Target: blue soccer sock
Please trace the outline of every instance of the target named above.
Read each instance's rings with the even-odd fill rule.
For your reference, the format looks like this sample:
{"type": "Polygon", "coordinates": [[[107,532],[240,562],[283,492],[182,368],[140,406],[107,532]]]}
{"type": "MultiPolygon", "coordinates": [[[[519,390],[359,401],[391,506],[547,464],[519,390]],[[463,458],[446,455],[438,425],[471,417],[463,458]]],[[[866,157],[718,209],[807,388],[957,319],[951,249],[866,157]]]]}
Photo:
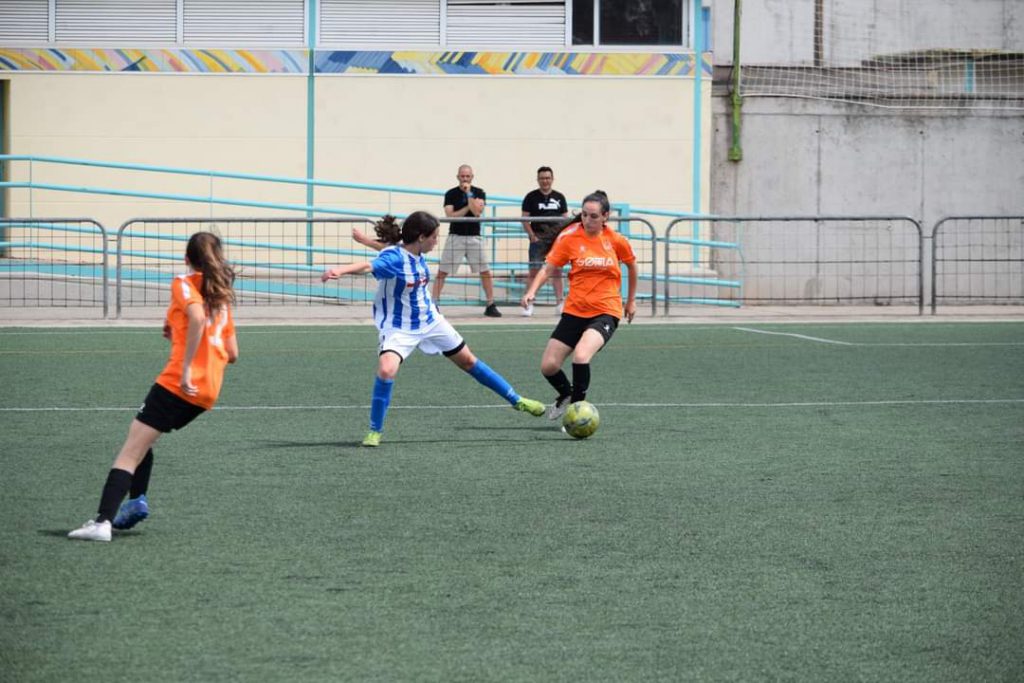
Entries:
{"type": "Polygon", "coordinates": [[[478,359],[473,367],[468,371],[478,382],[487,387],[506,400],[514,407],[521,397],[515,391],[511,385],[499,374],[489,367],[484,361],[478,359]]]}
{"type": "Polygon", "coordinates": [[[384,423],[390,402],[394,384],[394,380],[386,380],[379,377],[375,377],[371,401],[370,420],[370,430],[377,432],[382,432],[384,423]]]}

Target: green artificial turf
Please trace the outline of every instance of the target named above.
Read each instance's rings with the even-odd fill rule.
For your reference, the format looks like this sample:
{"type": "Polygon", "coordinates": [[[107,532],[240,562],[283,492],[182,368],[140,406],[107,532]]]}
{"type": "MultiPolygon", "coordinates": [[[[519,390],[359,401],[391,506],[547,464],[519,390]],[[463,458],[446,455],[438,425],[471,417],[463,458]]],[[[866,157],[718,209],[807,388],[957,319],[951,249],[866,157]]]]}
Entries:
{"type": "MultiPolygon", "coordinates": [[[[167,351],[158,329],[0,330],[0,449],[3,466],[0,550],[0,679],[16,681],[338,681],[1021,680],[1024,668],[1024,324],[749,325],[760,333],[728,326],[624,325],[594,363],[590,399],[601,409],[602,427],[589,441],[572,441],[545,419],[517,413],[443,358],[411,357],[399,375],[381,448],[362,449],[376,355],[374,330],[363,328],[240,328],[241,361],[229,370],[219,408],[157,443],[148,520],[108,544],[68,541],[65,533],[92,516],[111,460],[167,351]]],[[[550,329],[535,325],[461,328],[473,351],[529,396],[549,401],[552,392],[539,374],[539,357],[550,329]]]]}

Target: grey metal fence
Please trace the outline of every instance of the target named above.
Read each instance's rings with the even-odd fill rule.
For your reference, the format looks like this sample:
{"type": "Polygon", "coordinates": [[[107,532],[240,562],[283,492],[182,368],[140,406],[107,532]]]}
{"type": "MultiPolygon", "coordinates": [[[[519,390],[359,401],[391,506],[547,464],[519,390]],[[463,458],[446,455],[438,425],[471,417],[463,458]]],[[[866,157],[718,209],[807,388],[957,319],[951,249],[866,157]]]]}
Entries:
{"type": "Polygon", "coordinates": [[[364,278],[349,278],[341,282],[321,283],[320,274],[327,267],[356,259],[369,259],[376,253],[355,242],[351,234],[354,227],[363,229],[372,237],[372,221],[364,218],[318,218],[182,218],[170,219],[142,218],[130,220],[121,226],[117,234],[116,315],[120,316],[123,308],[133,306],[163,306],[169,302],[169,279],[184,270],[183,256],[187,240],[192,233],[203,230],[216,232],[222,239],[227,257],[236,269],[236,305],[304,305],[372,301],[375,286],[364,278]]]}
{"type": "Polygon", "coordinates": [[[718,264],[741,260],[740,245],[734,242],[711,239],[707,220],[680,218],[669,223],[664,233],[664,265],[662,277],[664,308],[665,315],[669,314],[671,303],[712,305],[739,307],[742,303],[742,271],[727,277],[720,275],[718,264]],[[728,251],[735,252],[731,258],[723,258],[722,254],[728,251]]]}
{"type": "Polygon", "coordinates": [[[87,218],[0,218],[0,307],[48,307],[75,308],[101,307],[105,318],[108,310],[108,252],[106,231],[99,223],[87,218]]]}
{"type": "Polygon", "coordinates": [[[932,272],[931,309],[934,314],[939,303],[965,305],[989,304],[994,305],[1024,305],[1024,216],[963,215],[945,217],[936,223],[932,231],[932,272]]]}
{"type": "MultiPolygon", "coordinates": [[[[762,305],[910,304],[924,311],[924,241],[930,239],[930,295],[933,314],[939,304],[1024,304],[1024,216],[947,216],[936,223],[929,236],[923,236],[919,222],[906,216],[713,216],[680,218],[671,222],[660,237],[651,222],[635,216],[609,219],[631,240],[640,268],[639,305],[649,303],[654,316],[661,296],[667,315],[673,304],[762,305]]],[[[126,306],[166,306],[169,278],[184,270],[183,255],[187,237],[197,230],[211,230],[223,236],[228,257],[238,269],[238,305],[308,305],[369,303],[376,285],[368,275],[321,284],[319,274],[330,265],[372,258],[375,252],[352,239],[354,227],[373,235],[370,218],[141,218],[126,222],[117,233],[117,270],[109,268],[108,231],[89,218],[0,219],[0,307],[97,307],[107,316],[109,286],[115,279],[116,315],[126,306]]],[[[440,220],[444,222],[480,222],[499,303],[515,307],[529,281],[528,241],[520,217],[440,220]]],[[[443,296],[446,304],[482,304],[479,276],[464,266],[449,276],[443,296]]],[[[427,258],[435,270],[446,235],[427,258]]],[[[541,305],[554,303],[549,286],[538,293],[541,305]]]]}
{"type": "Polygon", "coordinates": [[[919,221],[906,216],[718,216],[675,220],[666,234],[665,312],[671,301],[720,304],[741,301],[745,305],[816,305],[865,304],[872,305],[913,304],[923,313],[923,240],[919,221]],[[692,235],[681,246],[672,229],[683,223],[692,225],[692,235]]]}

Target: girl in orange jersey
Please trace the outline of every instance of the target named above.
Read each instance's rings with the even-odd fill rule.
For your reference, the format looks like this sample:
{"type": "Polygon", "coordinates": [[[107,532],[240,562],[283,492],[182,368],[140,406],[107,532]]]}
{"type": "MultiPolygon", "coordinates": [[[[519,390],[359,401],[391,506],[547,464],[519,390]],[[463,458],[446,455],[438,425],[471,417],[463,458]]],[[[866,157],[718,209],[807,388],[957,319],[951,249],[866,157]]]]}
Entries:
{"type": "Polygon", "coordinates": [[[127,437],[109,472],[102,492],[97,517],[68,534],[73,540],[111,541],[113,529],[129,529],[148,516],[147,490],[153,461],[152,447],[161,434],[182,428],[206,410],[212,408],[219,394],[226,364],[236,362],[239,353],[230,306],[234,299],[233,287],[234,271],[225,259],[220,239],[209,231],[192,234],[186,247],[185,262],[191,272],[175,278],[172,283],[171,298],[164,325],[164,336],[171,341],[170,357],[163,371],[156,380],[130,426],[127,437]],[[130,499],[121,505],[122,500],[130,493],[130,499]]]}
{"type": "Polygon", "coordinates": [[[636,258],[627,239],[610,228],[606,222],[611,208],[606,193],[597,191],[584,198],[578,224],[572,221],[560,232],[547,256],[544,267],[533,280],[520,301],[524,310],[530,306],[541,286],[567,263],[571,264],[569,276],[570,289],[561,317],[546,346],[541,361],[542,374],[558,393],[548,413],[548,417],[553,420],[561,416],[569,403],[584,400],[590,384],[590,362],[594,355],[609,341],[623,316],[631,323],[636,311],[635,297],[637,284],[636,258]],[[622,264],[628,269],[627,298],[624,305],[621,294],[622,264]],[[572,353],[572,383],[567,377],[561,366],[572,353]]]}

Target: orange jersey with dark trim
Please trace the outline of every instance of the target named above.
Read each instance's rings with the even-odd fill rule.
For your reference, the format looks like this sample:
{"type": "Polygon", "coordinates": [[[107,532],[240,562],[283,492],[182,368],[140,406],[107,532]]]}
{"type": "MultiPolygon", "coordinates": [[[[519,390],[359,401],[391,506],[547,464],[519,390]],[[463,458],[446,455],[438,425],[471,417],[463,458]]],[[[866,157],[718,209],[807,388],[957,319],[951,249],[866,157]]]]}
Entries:
{"type": "Polygon", "coordinates": [[[187,307],[193,303],[205,306],[201,291],[202,273],[190,273],[175,277],[171,286],[171,301],[165,318],[171,329],[171,348],[170,357],[163,371],[156,379],[156,383],[188,402],[207,409],[212,408],[218,398],[228,357],[223,341],[236,334],[230,306],[225,306],[213,313],[207,312],[205,327],[191,365],[191,383],[198,388],[198,395],[188,396],[180,388],[186,345],[188,325],[187,307]]]}
{"type": "Polygon", "coordinates": [[[559,269],[567,263],[571,264],[569,276],[569,292],[564,304],[564,312],[576,316],[588,318],[607,313],[621,320],[624,314],[621,290],[622,278],[621,264],[635,263],[636,258],[629,241],[606,225],[598,235],[591,237],[585,231],[582,225],[576,224],[566,229],[558,236],[546,258],[546,262],[559,269]]]}

